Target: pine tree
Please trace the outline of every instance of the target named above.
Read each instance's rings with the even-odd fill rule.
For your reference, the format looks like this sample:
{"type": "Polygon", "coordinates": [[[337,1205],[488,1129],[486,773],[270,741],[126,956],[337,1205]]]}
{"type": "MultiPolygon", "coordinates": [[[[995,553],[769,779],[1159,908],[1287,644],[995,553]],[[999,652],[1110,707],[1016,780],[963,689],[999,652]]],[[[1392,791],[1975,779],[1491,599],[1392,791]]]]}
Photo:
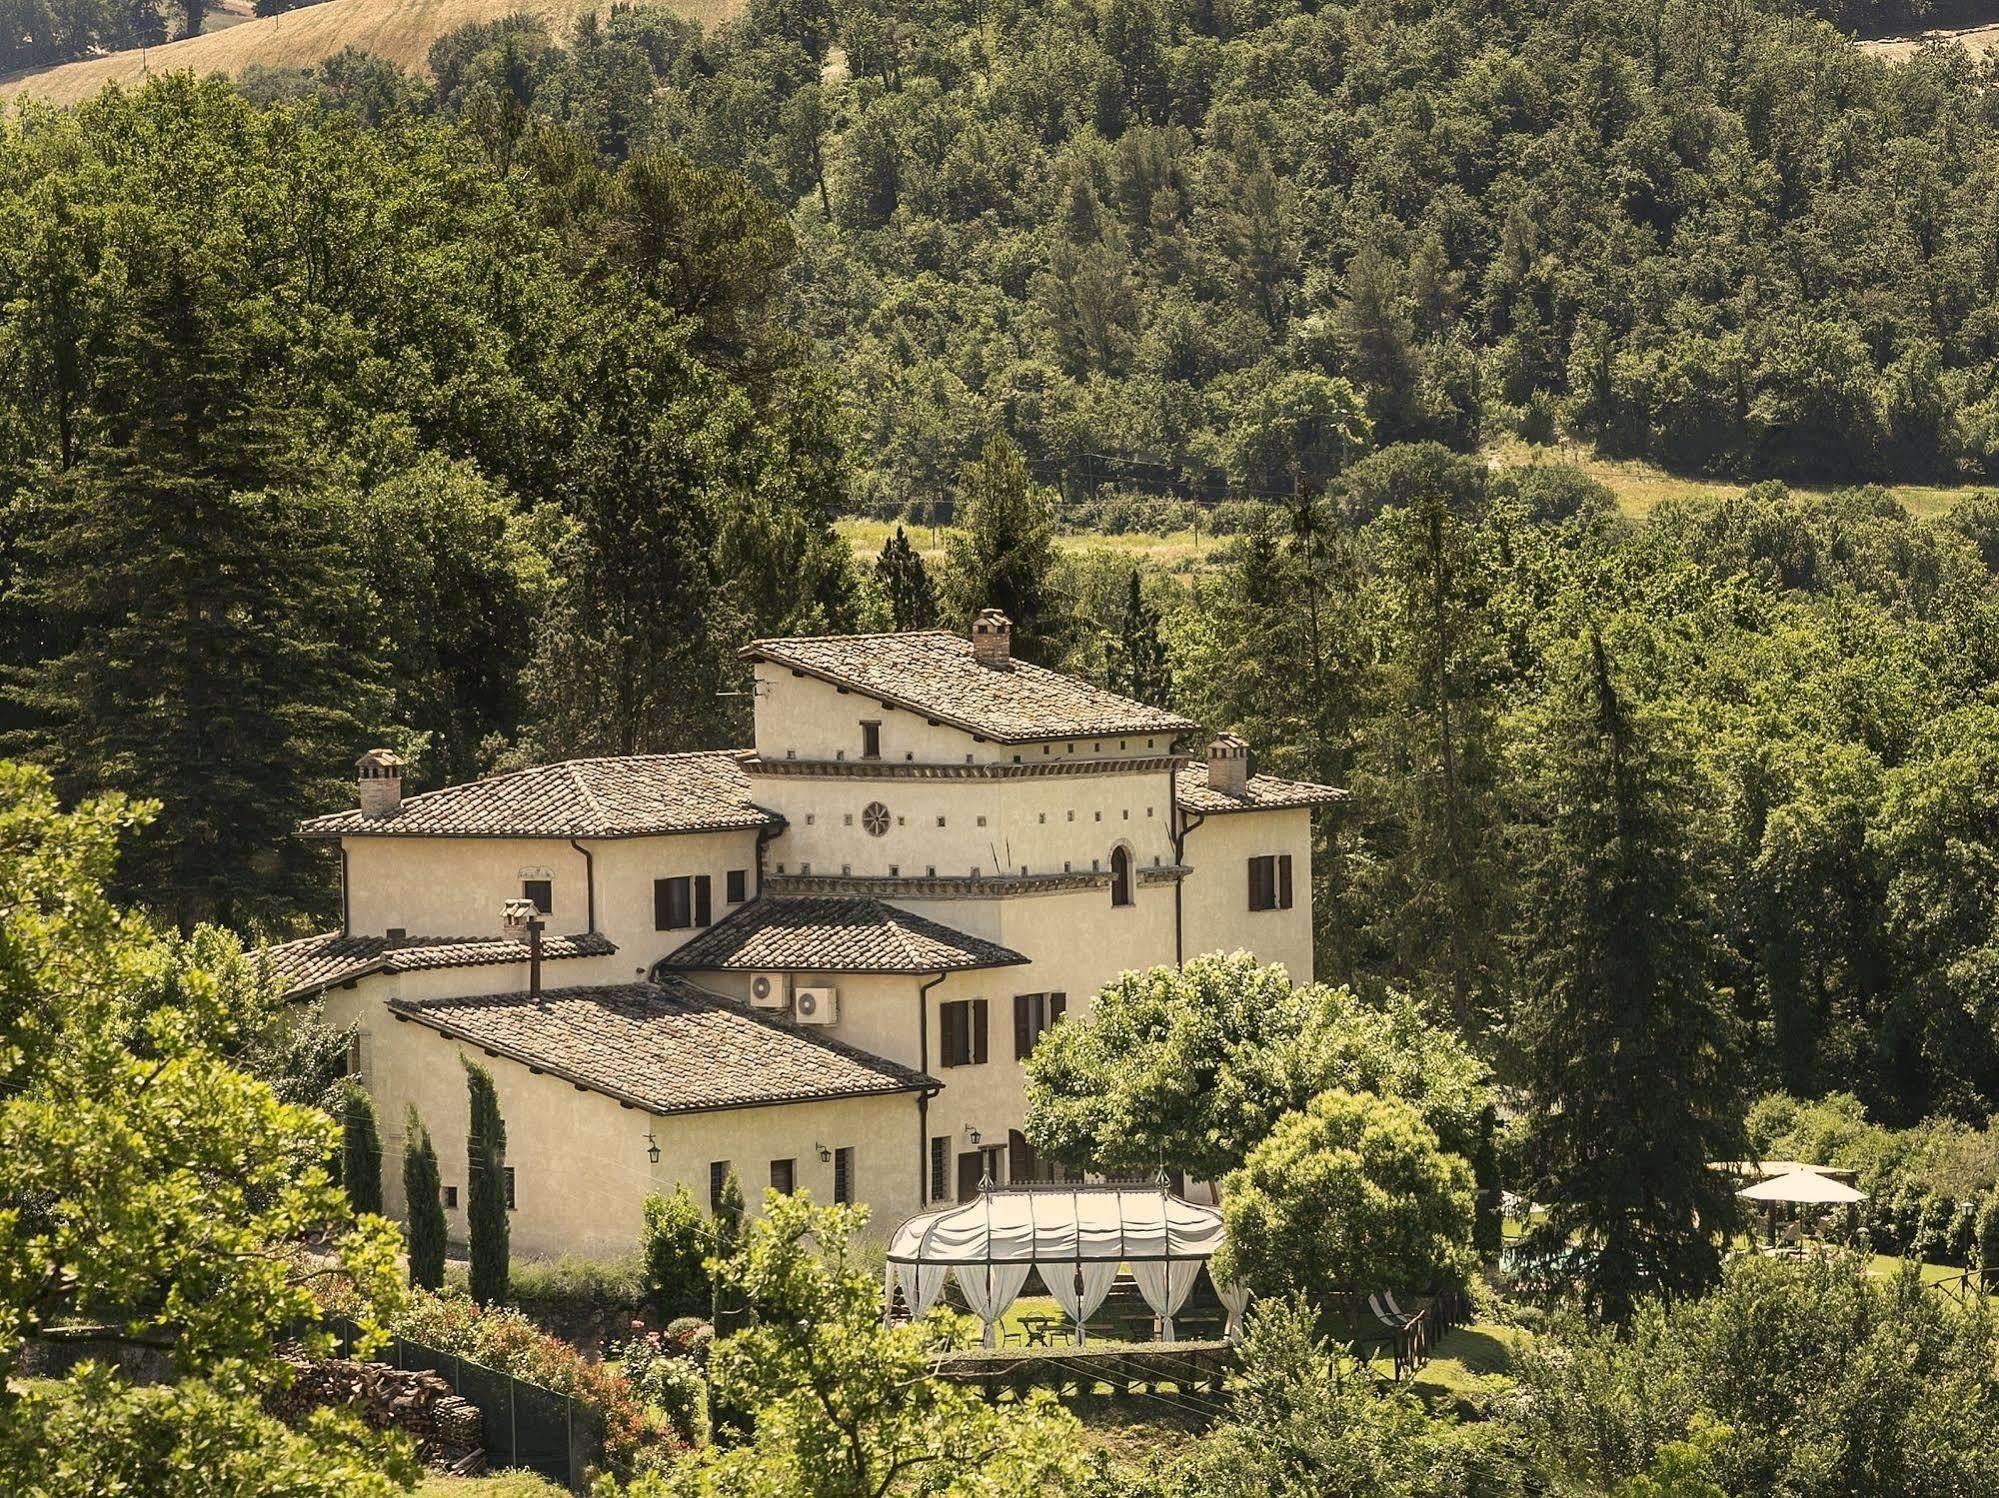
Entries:
{"type": "Polygon", "coordinates": [[[994,438],[964,474],[957,526],[948,540],[944,590],[949,620],[965,630],[981,609],[994,606],[1011,619],[1013,653],[1032,660],[1048,660],[1058,653],[1064,623],[1047,581],[1055,560],[1053,503],[1050,492],[1033,484],[1020,450],[1004,438],[994,438]]]}
{"type": "Polygon", "coordinates": [[[341,1105],[342,1139],[341,1178],[355,1212],[382,1212],[381,1142],[373,1103],[365,1089],[350,1080],[342,1090],[341,1105]]]}
{"type": "Polygon", "coordinates": [[[1461,1032],[1479,1034],[1492,1023],[1503,992],[1501,926],[1505,880],[1496,763],[1496,700],[1502,662],[1491,600],[1493,568],[1479,535],[1456,514],[1442,491],[1428,488],[1405,509],[1390,511],[1376,526],[1387,536],[1381,581],[1387,626],[1386,699],[1372,723],[1359,780],[1363,829],[1374,854],[1357,868],[1354,897],[1364,914],[1374,967],[1396,973],[1450,1014],[1461,1032]]]}
{"type": "Polygon", "coordinates": [[[448,1230],[442,1202],[440,1170],[432,1141],[414,1106],[406,1113],[403,1170],[404,1193],[408,1218],[408,1259],[410,1284],[428,1290],[437,1291],[443,1284],[448,1230]]]}
{"type": "Polygon", "coordinates": [[[1477,1142],[1471,1162],[1477,1189],[1472,1246],[1482,1259],[1497,1258],[1503,1246],[1502,1191],[1496,1142],[1496,1109],[1489,1103],[1482,1111],[1477,1142]]]}
{"type": "Polygon", "coordinates": [[[884,545],[875,564],[876,579],[890,607],[894,628],[899,631],[929,629],[937,624],[937,602],[934,588],[923,561],[909,541],[903,527],[898,525],[895,532],[884,545]]]}
{"type": "Polygon", "coordinates": [[[290,833],[297,816],[341,797],[334,779],[369,733],[362,720],[381,703],[361,573],[350,554],[346,507],[309,487],[296,425],[269,389],[263,335],[230,279],[232,261],[176,244],[129,258],[120,318],[105,329],[90,394],[92,443],[48,488],[19,586],[23,602],[40,612],[68,653],[11,675],[10,694],[37,717],[36,748],[62,766],[70,792],[114,789],[161,801],[164,810],[120,864],[123,881],[184,931],[203,919],[241,923],[321,898],[320,866],[290,833]]]}
{"type": "Polygon", "coordinates": [[[488,1072],[468,1060],[464,1062],[468,1082],[469,1110],[467,1200],[470,1294],[481,1305],[504,1303],[508,1294],[510,1270],[508,1209],[505,1180],[506,1135],[494,1085],[488,1072]]]}
{"type": "Polygon", "coordinates": [[[1603,1318],[1622,1323],[1640,1295],[1697,1296],[1720,1276],[1720,1240],[1736,1215],[1730,1183],[1708,1164],[1742,1157],[1747,1147],[1736,1074],[1738,1037],[1709,980],[1709,910],[1687,840],[1688,810],[1699,803],[1695,783],[1664,720],[1626,702],[1600,634],[1593,630],[1579,655],[1557,674],[1539,737],[1536,792],[1546,821],[1528,876],[1523,993],[1513,1034],[1529,1095],[1523,1151],[1531,1176],[1524,1190],[1548,1212],[1527,1238],[1529,1256],[1577,1289],[1603,1318]]]}
{"type": "Polygon", "coordinates": [[[1139,570],[1133,566],[1117,639],[1113,643],[1110,666],[1110,684],[1112,689],[1138,701],[1162,707],[1167,705],[1172,693],[1172,672],[1166,647],[1160,636],[1160,612],[1143,599],[1139,570]]]}

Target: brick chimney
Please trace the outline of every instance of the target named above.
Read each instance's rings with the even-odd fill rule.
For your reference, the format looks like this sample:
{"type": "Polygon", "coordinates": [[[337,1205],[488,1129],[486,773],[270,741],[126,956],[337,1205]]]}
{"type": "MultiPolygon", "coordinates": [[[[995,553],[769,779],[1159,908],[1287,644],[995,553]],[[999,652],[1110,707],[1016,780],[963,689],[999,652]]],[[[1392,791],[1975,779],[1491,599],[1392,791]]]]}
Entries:
{"type": "Polygon", "coordinates": [[[1209,789],[1238,798],[1246,795],[1246,783],[1249,772],[1249,747],[1244,739],[1232,734],[1222,734],[1208,744],[1206,754],[1209,789]]]}
{"type": "Polygon", "coordinates": [[[1011,622],[1003,611],[993,608],[987,608],[980,611],[972,626],[972,643],[974,659],[983,665],[1000,670],[1009,670],[1011,666],[1011,622]]]}
{"type": "Polygon", "coordinates": [[[533,900],[524,898],[514,898],[503,901],[501,932],[502,940],[527,941],[530,924],[536,920],[539,914],[538,908],[533,900]]]}
{"type": "Polygon", "coordinates": [[[362,817],[372,820],[393,816],[399,811],[401,802],[401,780],[405,760],[387,748],[375,748],[365,753],[356,761],[359,807],[362,817]]]}

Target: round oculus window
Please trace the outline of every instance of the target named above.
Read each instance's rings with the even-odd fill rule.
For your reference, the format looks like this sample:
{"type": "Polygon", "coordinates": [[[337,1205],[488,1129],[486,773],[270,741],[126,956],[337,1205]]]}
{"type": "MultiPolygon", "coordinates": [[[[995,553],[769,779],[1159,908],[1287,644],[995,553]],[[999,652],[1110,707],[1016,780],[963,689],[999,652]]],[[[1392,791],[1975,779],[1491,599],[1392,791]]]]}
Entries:
{"type": "Polygon", "coordinates": [[[863,809],[862,820],[865,830],[871,835],[877,837],[885,835],[891,824],[890,814],[884,803],[871,802],[863,809]]]}

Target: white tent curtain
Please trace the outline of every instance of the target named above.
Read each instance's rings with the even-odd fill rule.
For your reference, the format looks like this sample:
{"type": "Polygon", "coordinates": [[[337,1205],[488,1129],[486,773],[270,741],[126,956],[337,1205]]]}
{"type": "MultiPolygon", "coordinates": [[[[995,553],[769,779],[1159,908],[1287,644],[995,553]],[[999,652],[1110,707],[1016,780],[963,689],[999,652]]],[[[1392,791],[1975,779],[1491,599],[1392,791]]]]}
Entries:
{"type": "Polygon", "coordinates": [[[1134,1280],[1146,1303],[1161,1320],[1161,1339],[1169,1342],[1176,1339],[1171,1319],[1183,1306],[1203,1265],[1201,1260],[1133,1261],[1129,1266],[1134,1280]]]}
{"type": "Polygon", "coordinates": [[[992,1329],[1019,1295],[1033,1266],[1026,1262],[992,1264],[988,1266],[957,1266],[954,1272],[960,1290],[969,1308],[986,1326],[986,1340],[989,1346],[993,1339],[992,1329]]]}
{"type": "Polygon", "coordinates": [[[1238,1282],[1226,1283],[1216,1280],[1216,1289],[1227,1316],[1223,1337],[1230,1341],[1236,1341],[1241,1335],[1243,1318],[1251,1295],[1248,1285],[1238,1282]]]}
{"type": "Polygon", "coordinates": [[[1079,1339],[1084,1338],[1083,1325],[1101,1307],[1121,1267],[1115,1259],[1079,1263],[1041,1263],[1036,1266],[1040,1280],[1060,1309],[1078,1328],[1079,1339]]]}
{"type": "Polygon", "coordinates": [[[934,1306],[943,1288],[948,1265],[927,1263],[922,1265],[904,1264],[891,1265],[901,1281],[904,1297],[913,1318],[920,1319],[934,1306]]]}

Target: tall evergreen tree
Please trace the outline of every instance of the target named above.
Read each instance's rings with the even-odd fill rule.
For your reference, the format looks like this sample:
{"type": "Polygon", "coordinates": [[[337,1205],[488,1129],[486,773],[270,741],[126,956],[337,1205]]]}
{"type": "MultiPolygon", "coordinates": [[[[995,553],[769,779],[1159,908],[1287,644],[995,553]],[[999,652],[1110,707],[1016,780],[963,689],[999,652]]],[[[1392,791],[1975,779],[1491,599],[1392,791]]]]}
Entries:
{"type": "MultiPolygon", "coordinates": [[[[736,1173],[731,1169],[726,1173],[716,1200],[712,1228],[712,1256],[720,1261],[732,1258],[742,1244],[746,1211],[744,1195],[736,1173]]],[[[717,1279],[712,1290],[711,1319],[722,1335],[740,1325],[746,1310],[727,1285],[717,1279]]]]}
{"type": "Polygon", "coordinates": [[[469,1291],[481,1306],[502,1303],[507,1299],[510,1274],[509,1226],[505,1173],[506,1133],[491,1075],[469,1060],[463,1062],[468,1080],[469,1109],[467,1198],[469,1269],[469,1291]]]}
{"type": "Polygon", "coordinates": [[[965,470],[956,526],[948,541],[944,588],[947,617],[954,626],[967,629],[981,608],[998,607],[1012,620],[1013,653],[1036,661],[1051,659],[1059,647],[1064,622],[1048,581],[1055,559],[1053,502],[1049,491],[1033,483],[1020,450],[1005,438],[989,440],[980,458],[965,470]]]}
{"type": "Polygon", "coordinates": [[[1134,566],[1130,571],[1128,592],[1110,658],[1110,684],[1112,689],[1134,699],[1155,706],[1166,706],[1172,694],[1172,672],[1167,650],[1160,634],[1160,613],[1143,598],[1139,569],[1134,566]]]}
{"type": "Polygon", "coordinates": [[[343,1089],[341,1098],[342,1154],[341,1165],[342,1181],[355,1212],[381,1213],[383,1207],[380,1135],[372,1099],[364,1088],[350,1080],[343,1089]]]}
{"type": "Polygon", "coordinates": [[[1513,1035],[1531,1102],[1525,1123],[1526,1193],[1548,1213],[1528,1234],[1528,1252],[1576,1288],[1607,1320],[1627,1321],[1637,1297],[1699,1295],[1720,1276],[1720,1240],[1735,1216],[1731,1185],[1709,1163],[1741,1157],[1746,1149],[1734,1023],[1709,983],[1711,915],[1688,836],[1688,814],[1699,795],[1666,722],[1626,701],[1600,634],[1593,630],[1581,650],[1557,673],[1537,746],[1537,794],[1545,821],[1529,872],[1521,997],[1513,1035]]]}
{"type": "Polygon", "coordinates": [[[439,1164],[427,1129],[413,1106],[406,1113],[403,1164],[403,1183],[408,1222],[407,1232],[409,1277],[411,1285],[434,1291],[443,1284],[448,1230],[443,1208],[439,1164]]]}
{"type": "Polygon", "coordinates": [[[1454,512],[1442,492],[1429,488],[1405,510],[1390,511],[1377,526],[1387,534],[1382,576],[1387,667],[1380,674],[1385,696],[1371,722],[1362,769],[1360,831],[1372,853],[1357,864],[1355,900],[1362,906],[1378,965],[1436,1000],[1465,1034],[1482,1031],[1496,1016],[1502,984],[1501,913],[1506,880],[1500,843],[1495,711],[1501,660],[1491,603],[1492,571],[1485,539],[1454,512]]]}
{"type": "Polygon", "coordinates": [[[128,245],[123,288],[90,389],[92,445],[49,486],[23,568],[21,594],[71,647],[35,669],[10,672],[8,692],[39,719],[28,735],[73,791],[116,789],[162,802],[163,812],[129,853],[122,876],[175,925],[280,915],[319,896],[320,868],[289,834],[298,814],[340,796],[328,777],[351,756],[380,697],[361,575],[349,555],[343,508],[308,486],[296,431],[270,388],[259,311],[233,284],[250,273],[237,257],[186,243],[128,245]]]}
{"type": "Polygon", "coordinates": [[[908,539],[904,528],[898,525],[894,533],[885,543],[875,563],[875,573],[878,584],[889,605],[895,630],[902,631],[929,629],[937,624],[937,601],[934,587],[922,559],[908,539]]]}

